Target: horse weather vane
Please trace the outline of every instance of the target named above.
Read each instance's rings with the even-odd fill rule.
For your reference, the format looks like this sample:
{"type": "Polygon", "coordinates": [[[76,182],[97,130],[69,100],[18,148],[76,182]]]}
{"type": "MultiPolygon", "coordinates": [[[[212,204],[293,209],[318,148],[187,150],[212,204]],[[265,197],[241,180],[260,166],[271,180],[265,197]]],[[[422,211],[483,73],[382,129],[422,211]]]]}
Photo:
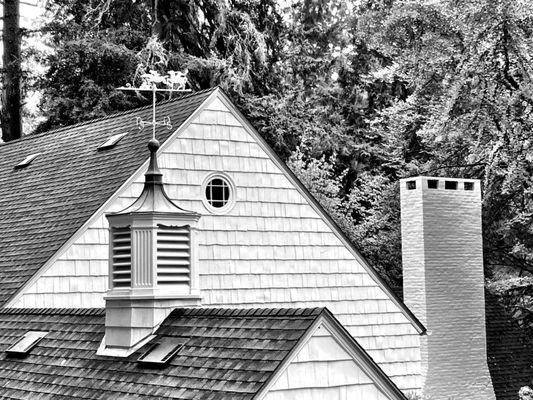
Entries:
{"type": "Polygon", "coordinates": [[[137,92],[148,91],[152,91],[152,121],[143,120],[140,116],[136,118],[136,122],[139,129],[143,129],[146,126],[152,126],[152,137],[155,139],[156,126],[165,126],[169,129],[172,129],[171,121],[169,116],[164,117],[161,121],[157,121],[156,116],[156,94],[159,92],[176,92],[180,93],[192,91],[189,89],[185,89],[187,81],[186,72],[185,73],[173,71],[169,71],[168,75],[161,75],[156,71],[153,70],[148,73],[141,75],[142,83],[139,87],[134,87],[128,84],[124,87],[119,87],[118,90],[125,91],[133,91],[137,92]],[[157,84],[164,84],[166,88],[158,88],[157,84]]]}

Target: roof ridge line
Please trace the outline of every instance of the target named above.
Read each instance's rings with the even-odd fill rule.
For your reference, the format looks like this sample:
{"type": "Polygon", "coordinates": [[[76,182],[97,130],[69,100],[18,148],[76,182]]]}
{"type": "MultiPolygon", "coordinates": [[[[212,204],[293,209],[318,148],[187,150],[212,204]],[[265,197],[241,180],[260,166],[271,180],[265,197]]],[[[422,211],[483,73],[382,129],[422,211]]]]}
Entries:
{"type": "MultiPolygon", "coordinates": [[[[57,133],[66,130],[80,127],[86,125],[129,114],[147,109],[152,107],[151,103],[146,105],[137,107],[114,113],[104,116],[83,121],[73,124],[55,128],[42,132],[33,134],[33,133],[28,134],[14,140],[7,142],[0,143],[0,146],[6,146],[10,144],[18,143],[27,140],[44,135],[57,133]]],[[[213,87],[195,92],[188,93],[179,97],[156,102],[157,106],[176,102],[188,98],[195,95],[202,94],[219,89],[218,85],[213,87]]]]}
{"type": "Polygon", "coordinates": [[[201,317],[234,318],[234,317],[245,318],[284,318],[297,316],[305,318],[310,317],[316,317],[328,309],[325,307],[256,307],[252,308],[220,307],[177,307],[172,310],[172,313],[181,313],[185,315],[201,317]]]}
{"type": "Polygon", "coordinates": [[[79,315],[105,315],[105,308],[0,308],[0,314],[13,315],[79,315]]]}

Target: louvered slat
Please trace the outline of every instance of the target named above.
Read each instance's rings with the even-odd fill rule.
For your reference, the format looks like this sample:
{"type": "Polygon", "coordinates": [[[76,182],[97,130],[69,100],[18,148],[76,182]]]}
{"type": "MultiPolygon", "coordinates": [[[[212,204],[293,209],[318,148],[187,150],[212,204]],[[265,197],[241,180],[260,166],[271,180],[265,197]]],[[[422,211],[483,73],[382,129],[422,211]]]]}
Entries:
{"type": "Polygon", "coordinates": [[[112,264],[113,268],[112,277],[112,281],[113,287],[131,287],[131,233],[130,229],[126,227],[127,228],[113,228],[112,233],[112,264]]]}
{"type": "Polygon", "coordinates": [[[188,227],[173,228],[171,227],[159,227],[157,234],[157,279],[158,285],[181,285],[190,283],[190,231],[188,227]]]}

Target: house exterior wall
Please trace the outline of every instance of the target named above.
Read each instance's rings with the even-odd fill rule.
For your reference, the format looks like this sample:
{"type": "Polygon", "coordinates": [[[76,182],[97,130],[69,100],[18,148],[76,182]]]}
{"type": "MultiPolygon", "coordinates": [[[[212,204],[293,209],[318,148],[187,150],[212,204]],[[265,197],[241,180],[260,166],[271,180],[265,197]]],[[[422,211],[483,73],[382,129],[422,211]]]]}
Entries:
{"type": "MultiPolygon", "coordinates": [[[[401,388],[408,391],[420,389],[420,367],[419,334],[400,309],[379,286],[285,175],[263,150],[246,128],[219,98],[215,98],[181,133],[177,139],[163,147],[159,160],[168,195],[182,207],[202,214],[198,224],[198,267],[203,306],[246,307],[303,307],[326,306],[401,388]],[[212,215],[202,204],[202,182],[211,171],[222,171],[233,180],[236,187],[236,204],[227,215],[212,215]]],[[[11,303],[9,307],[104,307],[103,296],[107,289],[108,232],[106,219],[102,214],[58,258],[11,303]]],[[[143,174],[139,174],[133,183],[124,189],[105,212],[118,211],[132,203],[142,189],[143,174]]]]}
{"type": "Polygon", "coordinates": [[[341,347],[326,327],[320,326],[299,351],[281,374],[267,393],[263,400],[298,400],[302,399],[317,400],[351,400],[355,399],[374,400],[390,400],[360,367],[348,352],[341,347]]]}

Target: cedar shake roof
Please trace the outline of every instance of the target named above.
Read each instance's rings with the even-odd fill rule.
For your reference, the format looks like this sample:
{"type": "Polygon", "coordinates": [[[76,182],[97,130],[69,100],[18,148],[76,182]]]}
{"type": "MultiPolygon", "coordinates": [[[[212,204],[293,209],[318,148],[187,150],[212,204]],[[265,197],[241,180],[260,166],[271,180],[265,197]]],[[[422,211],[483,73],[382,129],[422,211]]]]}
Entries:
{"type": "Polygon", "coordinates": [[[62,399],[203,399],[232,400],[251,399],[276,370],[317,318],[325,314],[332,315],[325,309],[191,309],[174,309],[155,334],[185,344],[164,368],[145,367],[137,363],[137,358],[150,347],[151,341],[126,358],[97,356],[96,352],[104,335],[105,310],[101,309],[0,309],[0,398],[5,399],[27,399],[32,397],[62,399]],[[23,358],[7,356],[5,350],[29,330],[48,331],[47,335],[23,358]]]}
{"type": "MultiPolygon", "coordinates": [[[[135,117],[151,120],[151,105],[108,117],[36,135],[31,135],[15,141],[0,145],[0,237],[0,306],[6,303],[38,270],[105,202],[149,157],[146,145],[152,134],[151,129],[137,129],[135,117]],[[98,148],[110,137],[125,131],[130,132],[113,148],[98,152],[98,148]],[[28,156],[40,152],[28,167],[17,169],[13,168],[28,156]]],[[[178,99],[158,104],[158,115],[171,115],[172,131],[160,126],[157,130],[157,138],[163,143],[190,116],[216,88],[183,96],[178,99]]]]}
{"type": "Polygon", "coordinates": [[[526,335],[524,330],[519,328],[518,324],[510,319],[497,297],[486,291],[485,297],[486,301],[486,323],[488,364],[497,400],[517,400],[520,387],[533,385],[533,341],[526,335]]]}

